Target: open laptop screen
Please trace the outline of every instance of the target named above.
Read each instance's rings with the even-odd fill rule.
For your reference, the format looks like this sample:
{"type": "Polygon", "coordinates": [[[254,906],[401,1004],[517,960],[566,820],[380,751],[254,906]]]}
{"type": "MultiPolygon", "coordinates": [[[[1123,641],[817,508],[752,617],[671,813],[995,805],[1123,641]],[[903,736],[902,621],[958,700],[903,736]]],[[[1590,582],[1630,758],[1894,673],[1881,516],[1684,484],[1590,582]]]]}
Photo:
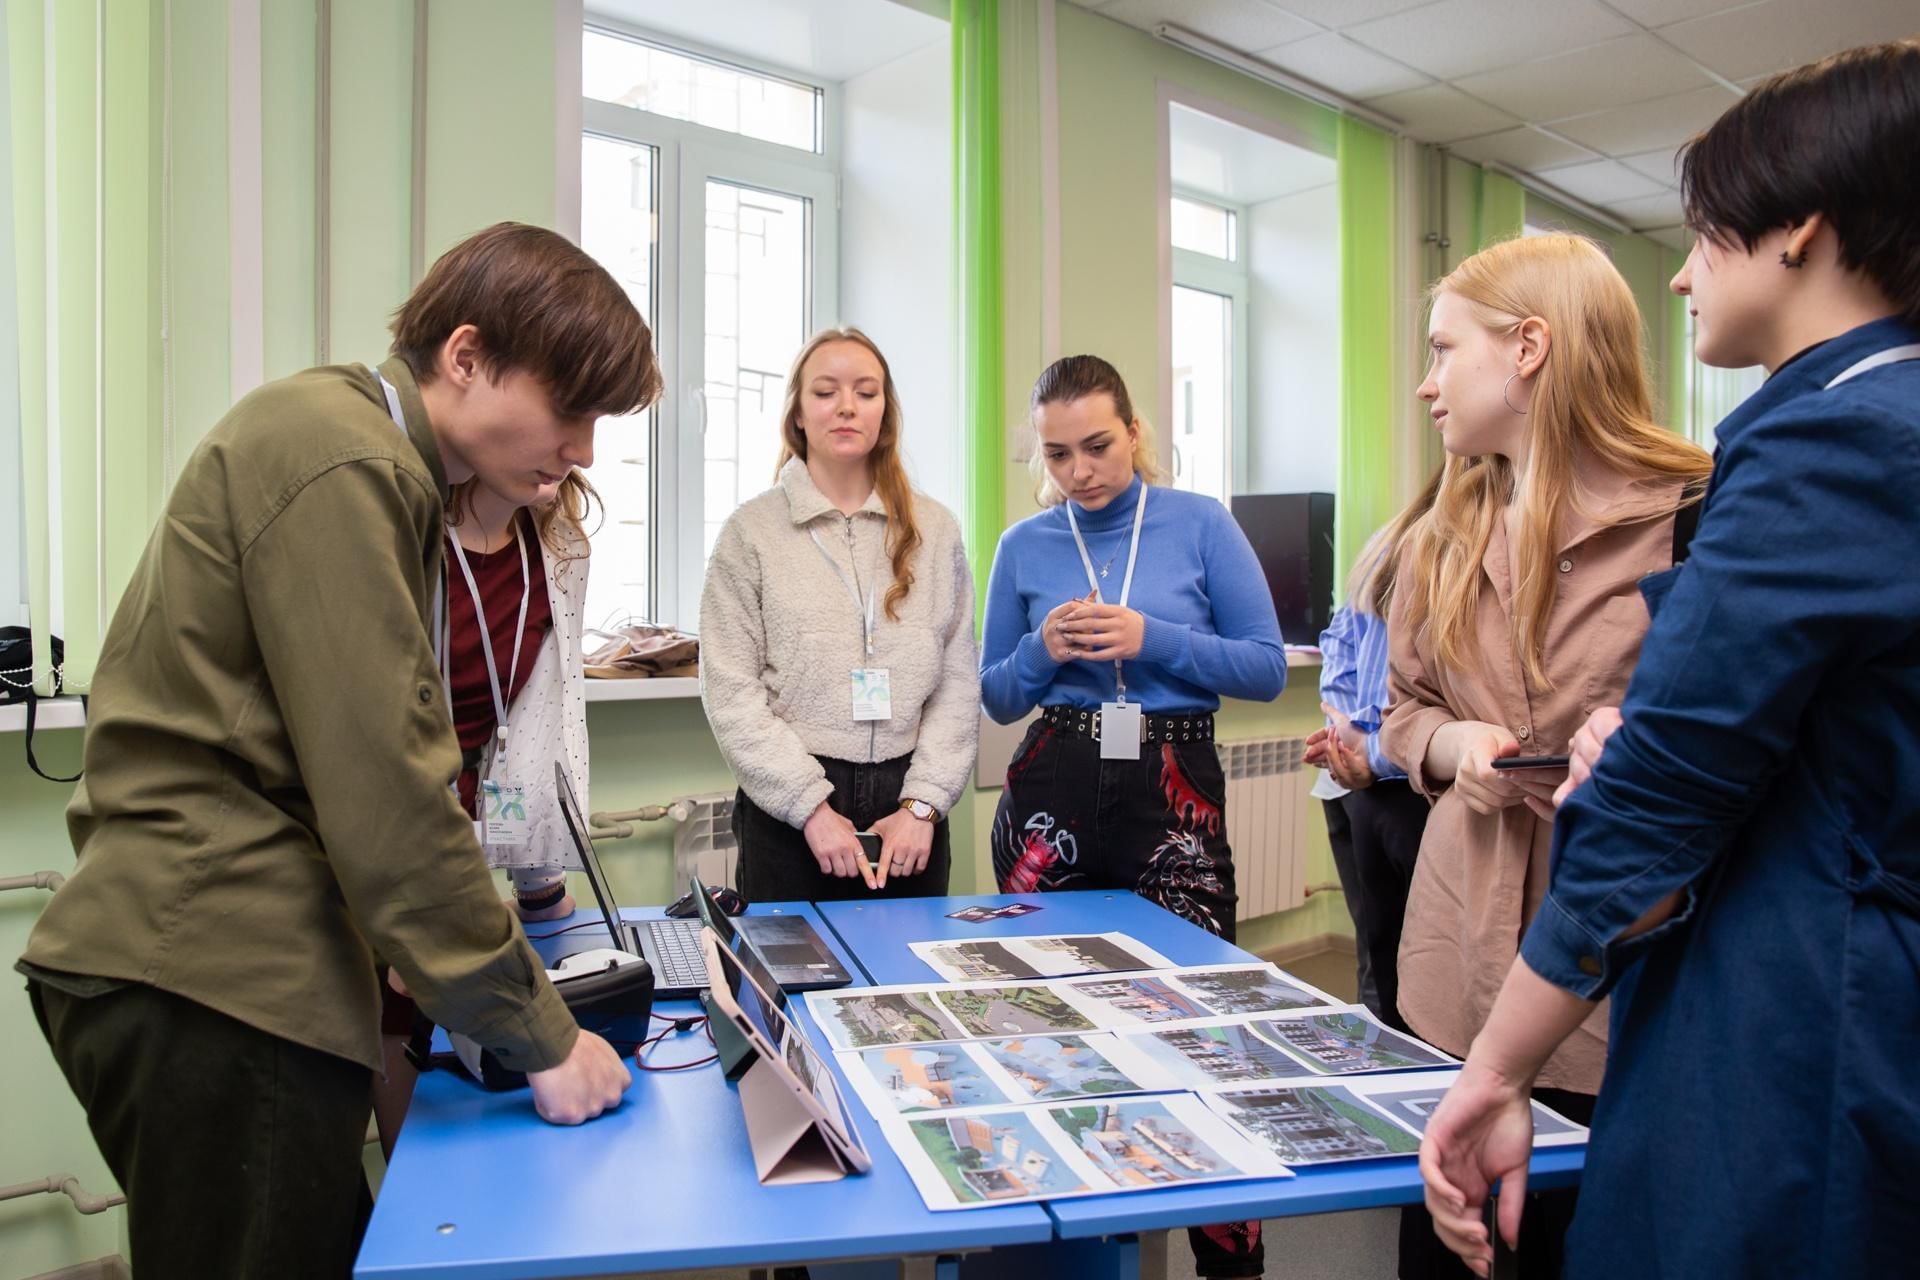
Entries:
{"type": "Polygon", "coordinates": [[[587,821],[581,810],[569,775],[563,762],[555,761],[556,789],[564,821],[598,904],[605,918],[605,924],[614,948],[633,954],[639,954],[626,929],[619,927],[620,909],[612,894],[610,885],[599,863],[589,834],[587,821]]]}
{"type": "Polygon", "coordinates": [[[713,902],[712,896],[698,877],[694,875],[691,879],[691,890],[701,921],[715,933],[723,947],[754,980],[756,997],[761,992],[771,993],[774,1013],[764,1015],[763,1020],[772,1024],[776,1013],[786,1007],[788,997],[761,950],[742,929],[736,927],[732,919],[713,902]]]}

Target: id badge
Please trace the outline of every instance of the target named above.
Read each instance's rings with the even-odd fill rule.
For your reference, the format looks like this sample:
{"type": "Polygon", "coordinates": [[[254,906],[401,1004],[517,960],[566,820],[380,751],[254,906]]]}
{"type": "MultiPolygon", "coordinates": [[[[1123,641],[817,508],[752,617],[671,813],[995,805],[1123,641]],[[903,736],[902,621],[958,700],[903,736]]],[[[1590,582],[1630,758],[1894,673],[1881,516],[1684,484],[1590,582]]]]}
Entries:
{"type": "Polygon", "coordinates": [[[489,779],[481,782],[483,844],[488,847],[523,846],[528,843],[530,834],[525,787],[489,779]]]}
{"type": "Polygon", "coordinates": [[[1101,712],[1100,758],[1104,760],[1136,760],[1140,758],[1143,716],[1141,703],[1102,703],[1101,712]]]}
{"type": "Polygon", "coordinates": [[[851,673],[851,696],[853,719],[857,722],[884,721],[891,719],[890,670],[881,668],[854,669],[851,673]]]}

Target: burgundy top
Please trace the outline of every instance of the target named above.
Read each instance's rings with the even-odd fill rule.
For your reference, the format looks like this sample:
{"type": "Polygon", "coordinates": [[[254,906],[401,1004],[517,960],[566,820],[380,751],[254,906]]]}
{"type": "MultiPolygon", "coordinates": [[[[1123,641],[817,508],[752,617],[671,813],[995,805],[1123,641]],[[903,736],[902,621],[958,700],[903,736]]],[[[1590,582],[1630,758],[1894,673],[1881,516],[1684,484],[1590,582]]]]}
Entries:
{"type": "MultiPolygon", "coordinates": [[[[505,670],[513,656],[514,634],[522,596],[521,554],[511,540],[500,550],[484,554],[468,550],[465,554],[484,605],[495,661],[503,682],[502,695],[509,707],[530,678],[552,618],[543,558],[532,520],[520,514],[522,540],[527,552],[527,613],[518,666],[511,674],[505,670]]],[[[449,530],[445,553],[449,600],[448,660],[454,728],[464,754],[483,748],[498,726],[472,595],[451,544],[455,531],[449,530]]],[[[477,768],[464,770],[458,779],[462,808],[473,813],[479,778],[477,768]]]]}

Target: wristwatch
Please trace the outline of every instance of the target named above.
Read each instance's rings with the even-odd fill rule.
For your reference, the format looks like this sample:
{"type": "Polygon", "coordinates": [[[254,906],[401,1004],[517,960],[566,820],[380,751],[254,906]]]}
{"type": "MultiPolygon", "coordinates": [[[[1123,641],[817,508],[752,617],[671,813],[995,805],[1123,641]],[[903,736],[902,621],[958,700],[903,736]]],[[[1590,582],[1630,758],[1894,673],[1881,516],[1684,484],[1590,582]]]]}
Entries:
{"type": "Polygon", "coordinates": [[[938,811],[924,801],[912,799],[905,799],[900,803],[900,808],[908,812],[917,819],[929,822],[937,822],[939,818],[938,811]]]}

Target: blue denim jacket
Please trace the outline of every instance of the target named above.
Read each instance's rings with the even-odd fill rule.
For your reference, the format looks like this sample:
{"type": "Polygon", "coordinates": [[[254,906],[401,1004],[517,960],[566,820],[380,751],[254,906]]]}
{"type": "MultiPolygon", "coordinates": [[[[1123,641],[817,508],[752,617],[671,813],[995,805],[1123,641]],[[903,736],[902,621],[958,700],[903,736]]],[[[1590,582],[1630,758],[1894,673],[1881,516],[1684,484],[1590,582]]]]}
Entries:
{"type": "Polygon", "coordinates": [[[1864,356],[1920,341],[1920,330],[1889,318],[1854,329],[1787,364],[1720,426],[1717,469],[1688,562],[1642,583],[1654,620],[1601,765],[1557,817],[1550,891],[1521,948],[1528,965],[1550,981],[1590,999],[1615,993],[1612,1047],[1567,1270],[1569,1276],[1841,1275],[1907,1274],[1920,1215],[1920,361],[1883,367],[1828,388],[1864,356]],[[1620,934],[1676,890],[1684,902],[1675,918],[1628,942],[1620,934]]]}

